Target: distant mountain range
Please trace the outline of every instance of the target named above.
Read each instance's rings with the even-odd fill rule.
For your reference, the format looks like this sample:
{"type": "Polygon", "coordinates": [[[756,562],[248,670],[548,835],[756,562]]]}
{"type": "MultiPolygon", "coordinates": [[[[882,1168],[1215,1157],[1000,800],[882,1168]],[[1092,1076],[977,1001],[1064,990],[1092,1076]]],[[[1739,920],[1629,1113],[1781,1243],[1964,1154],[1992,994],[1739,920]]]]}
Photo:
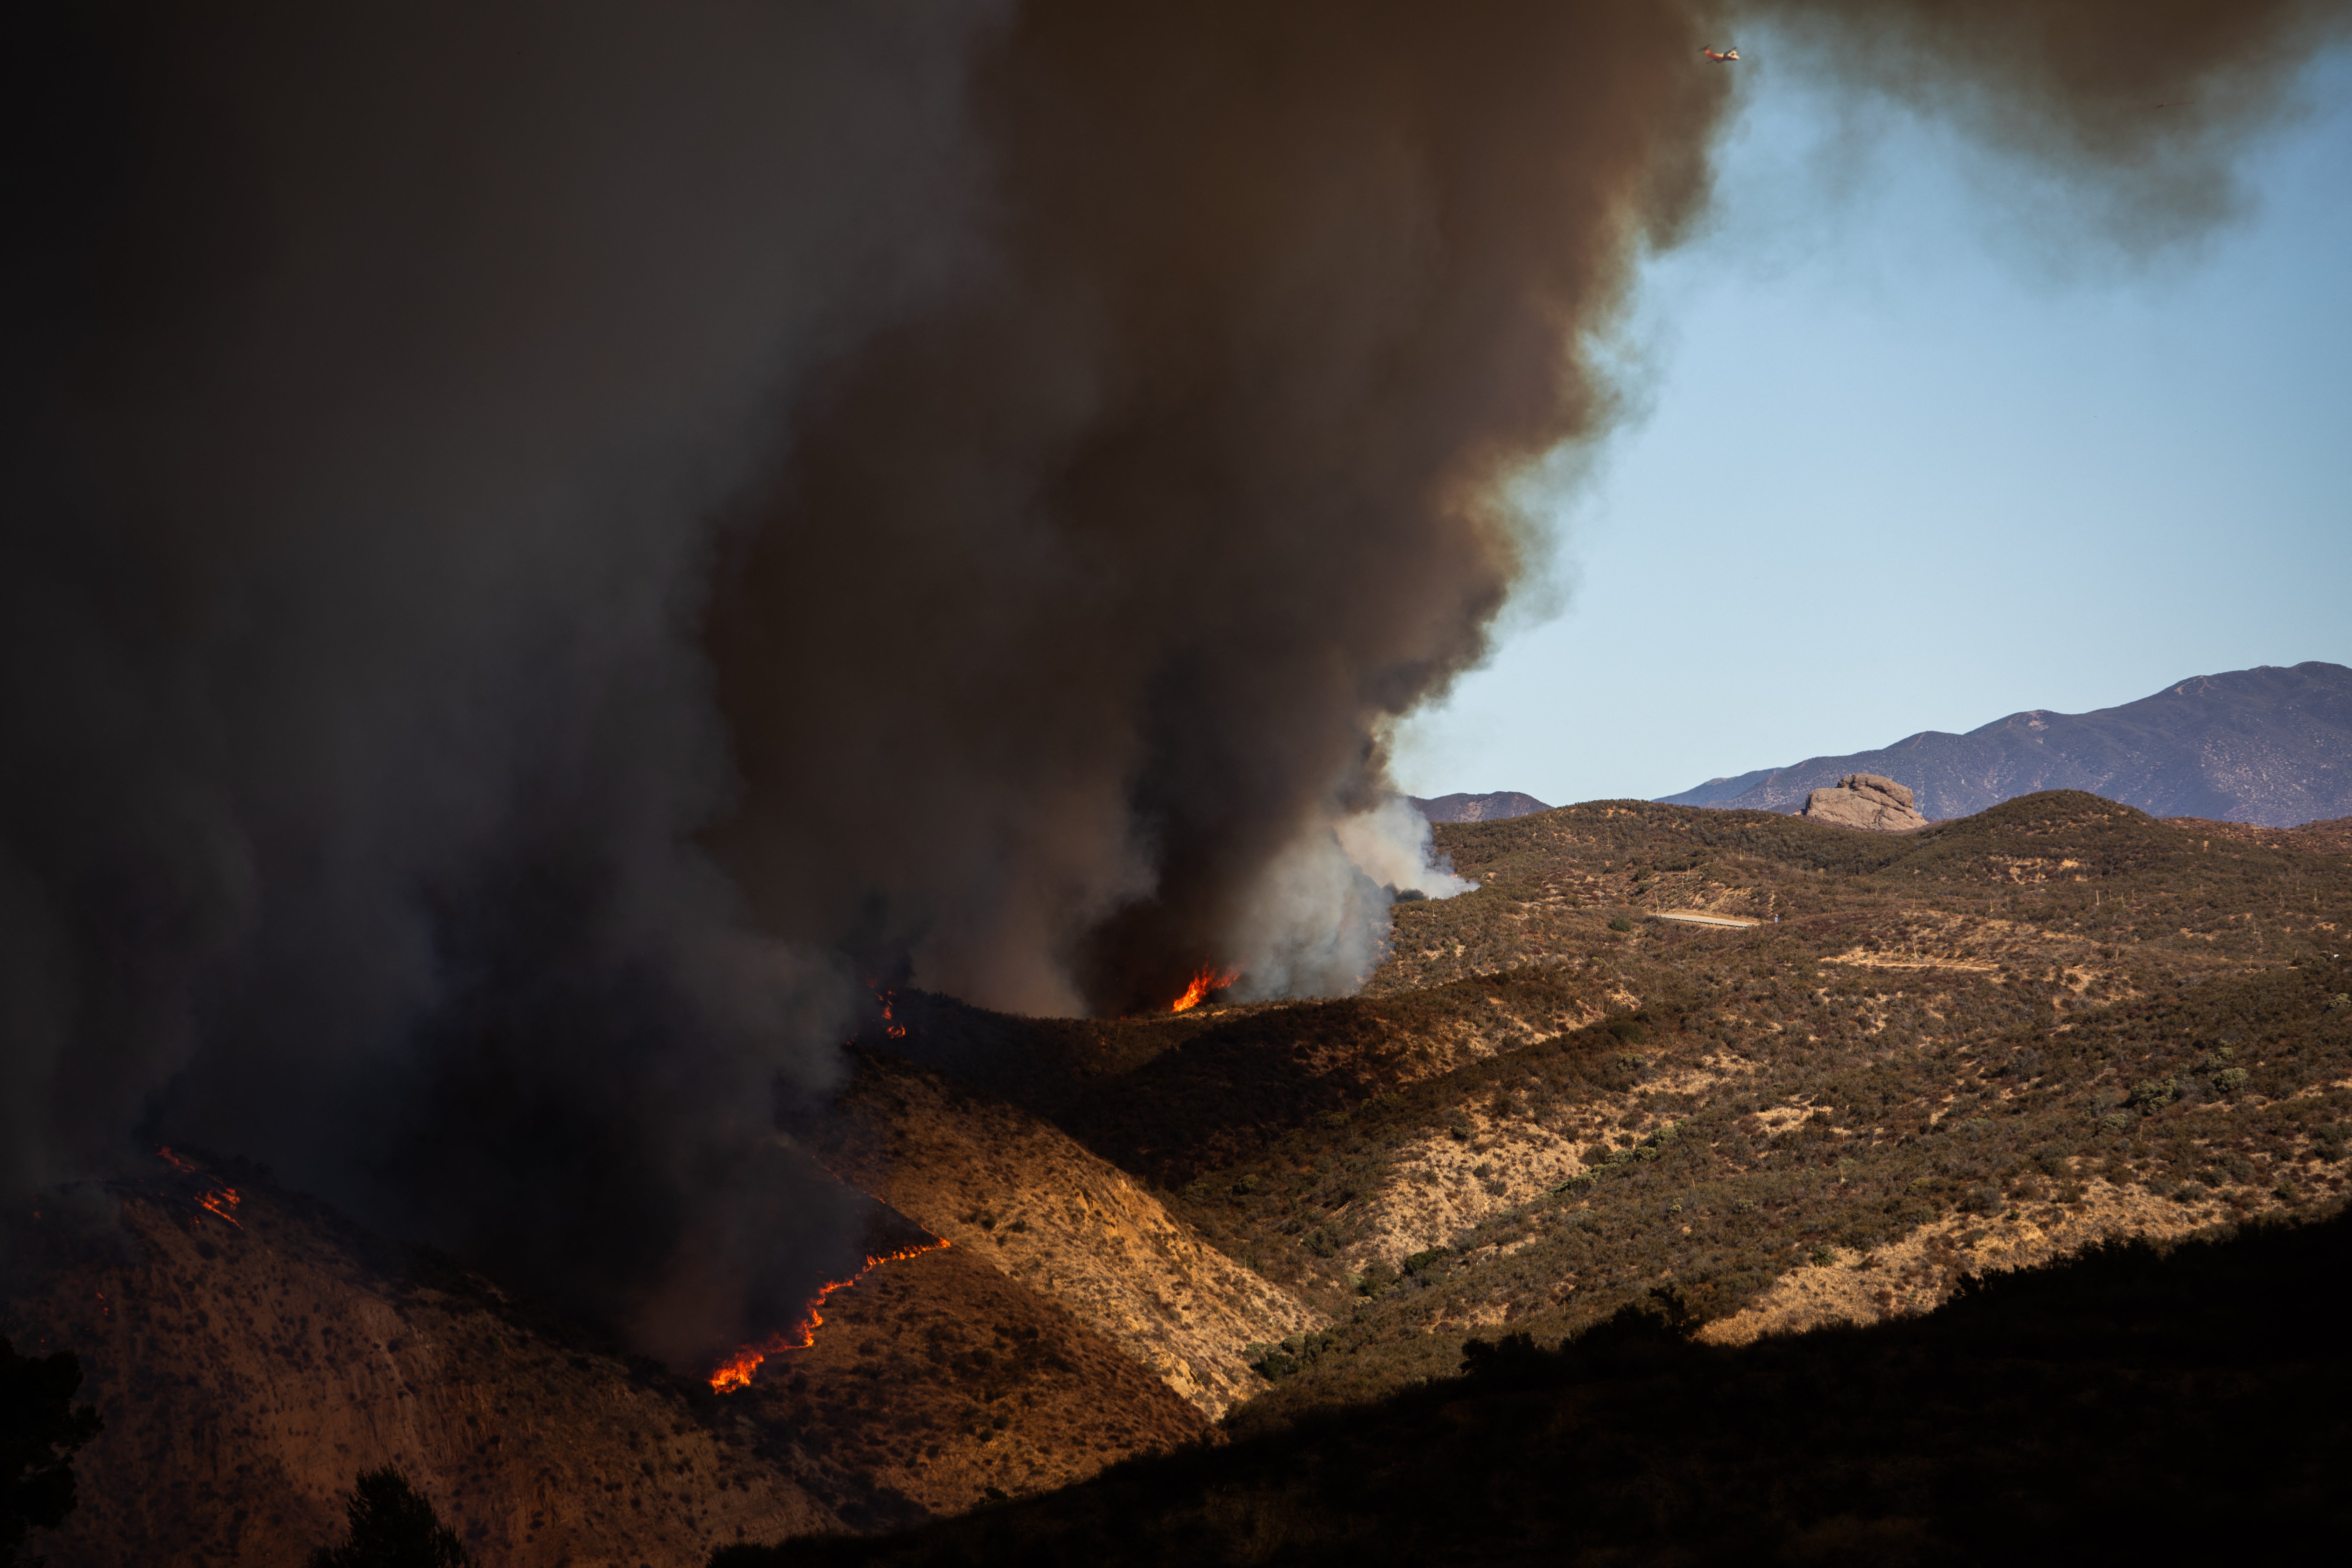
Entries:
{"type": "Polygon", "coordinates": [[[1553,809],[1533,796],[1519,792],[1494,792],[1484,794],[1457,793],[1433,798],[1408,797],[1411,803],[1432,823],[1453,823],[1497,820],[1515,817],[1553,809]]]}
{"type": "Polygon", "coordinates": [[[1811,792],[1854,772],[1885,775],[1913,789],[1922,813],[1937,820],[1969,816],[2018,795],[2048,789],[2080,789],[2164,816],[2194,816],[2280,827],[2352,815],[2352,668],[2315,661],[2192,678],[2136,702],[2078,715],[2028,710],[1963,734],[1924,731],[1880,750],[1826,757],[1710,781],[1661,803],[1731,809],[1800,810],[1811,792]]]}

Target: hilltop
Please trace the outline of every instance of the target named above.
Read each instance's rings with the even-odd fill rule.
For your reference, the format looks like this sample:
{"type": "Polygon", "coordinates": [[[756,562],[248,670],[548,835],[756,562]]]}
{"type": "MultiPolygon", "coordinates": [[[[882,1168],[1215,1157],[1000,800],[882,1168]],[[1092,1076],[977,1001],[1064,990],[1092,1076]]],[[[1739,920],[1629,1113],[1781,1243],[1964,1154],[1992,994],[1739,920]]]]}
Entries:
{"type": "Polygon", "coordinates": [[[1525,793],[1506,791],[1483,794],[1458,793],[1433,798],[1408,797],[1410,804],[1433,824],[1507,819],[1551,809],[1546,804],[1525,793]]]}
{"type": "Polygon", "coordinates": [[[2352,814],[2352,668],[2315,661],[2192,678],[2137,701],[2077,715],[2028,710],[1963,734],[1925,731],[1881,749],[1718,778],[1663,800],[1662,804],[1794,812],[1812,791],[1853,773],[1883,774],[1910,787],[1929,818],[1962,818],[2028,792],[2076,788],[2163,816],[2194,816],[2282,827],[2352,814]]]}

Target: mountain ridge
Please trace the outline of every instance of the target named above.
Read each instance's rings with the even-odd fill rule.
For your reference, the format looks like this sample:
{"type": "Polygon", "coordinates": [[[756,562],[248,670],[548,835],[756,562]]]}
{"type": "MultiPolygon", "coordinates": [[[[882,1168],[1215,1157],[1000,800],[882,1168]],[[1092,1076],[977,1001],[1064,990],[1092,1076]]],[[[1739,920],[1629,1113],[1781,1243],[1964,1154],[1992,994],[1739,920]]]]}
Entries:
{"type": "Polygon", "coordinates": [[[2352,668],[2319,660],[2187,678],[2137,701],[2079,714],[2022,710],[1965,733],[1921,731],[1885,747],[1713,779],[1657,804],[1790,812],[1801,809],[1809,793],[1855,772],[1889,776],[1913,789],[1924,814],[1938,821],[1970,816],[2017,796],[2051,789],[2079,789],[2163,816],[2191,816],[2283,828],[2352,814],[2352,668]]]}

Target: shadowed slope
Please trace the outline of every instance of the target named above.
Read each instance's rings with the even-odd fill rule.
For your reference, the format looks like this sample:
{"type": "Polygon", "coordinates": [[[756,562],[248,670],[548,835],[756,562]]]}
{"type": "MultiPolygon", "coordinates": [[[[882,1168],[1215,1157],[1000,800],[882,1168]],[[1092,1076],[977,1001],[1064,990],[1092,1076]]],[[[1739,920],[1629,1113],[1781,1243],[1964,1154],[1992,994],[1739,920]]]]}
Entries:
{"type": "Polygon", "coordinates": [[[1024,1564],[1748,1563],[1782,1560],[1921,1564],[2015,1559],[2245,1560],[2341,1533],[2352,1518],[2339,1476],[2352,1451],[2352,1363],[2326,1304],[2352,1290],[2352,1225],[2342,1217],[2159,1252],[2141,1243],[2105,1247],[2058,1267],[1979,1283],[1929,1318],[1723,1349],[1687,1342],[1661,1316],[1633,1308],[1555,1354],[1517,1339],[1471,1346],[1468,1373],[1234,1447],[1122,1467],[1079,1489],[885,1539],[721,1552],[712,1568],[1024,1564]]]}

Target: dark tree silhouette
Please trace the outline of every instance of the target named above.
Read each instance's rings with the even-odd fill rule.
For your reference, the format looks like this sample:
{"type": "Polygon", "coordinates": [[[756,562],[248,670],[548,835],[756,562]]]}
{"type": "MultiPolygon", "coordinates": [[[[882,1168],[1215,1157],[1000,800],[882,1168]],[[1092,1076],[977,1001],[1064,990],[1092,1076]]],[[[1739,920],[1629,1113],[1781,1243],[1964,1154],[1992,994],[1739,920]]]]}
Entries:
{"type": "MultiPolygon", "coordinates": [[[[21,1357],[5,1336],[0,1336],[0,1568],[16,1568],[24,1538],[29,1530],[56,1528],[76,1506],[76,1480],[70,1465],[74,1453],[100,1431],[103,1426],[92,1405],[73,1406],[71,1397],[82,1381],[78,1357],[64,1351],[41,1358],[21,1357]]],[[[30,1559],[32,1568],[46,1559],[30,1559]]]]}
{"type": "Polygon", "coordinates": [[[308,1568],[471,1568],[476,1560],[466,1551],[456,1533],[442,1524],[429,1501],[415,1492],[398,1469],[389,1466],[358,1475],[354,1495],[347,1506],[350,1536],[343,1545],[317,1549],[308,1568]]]}

